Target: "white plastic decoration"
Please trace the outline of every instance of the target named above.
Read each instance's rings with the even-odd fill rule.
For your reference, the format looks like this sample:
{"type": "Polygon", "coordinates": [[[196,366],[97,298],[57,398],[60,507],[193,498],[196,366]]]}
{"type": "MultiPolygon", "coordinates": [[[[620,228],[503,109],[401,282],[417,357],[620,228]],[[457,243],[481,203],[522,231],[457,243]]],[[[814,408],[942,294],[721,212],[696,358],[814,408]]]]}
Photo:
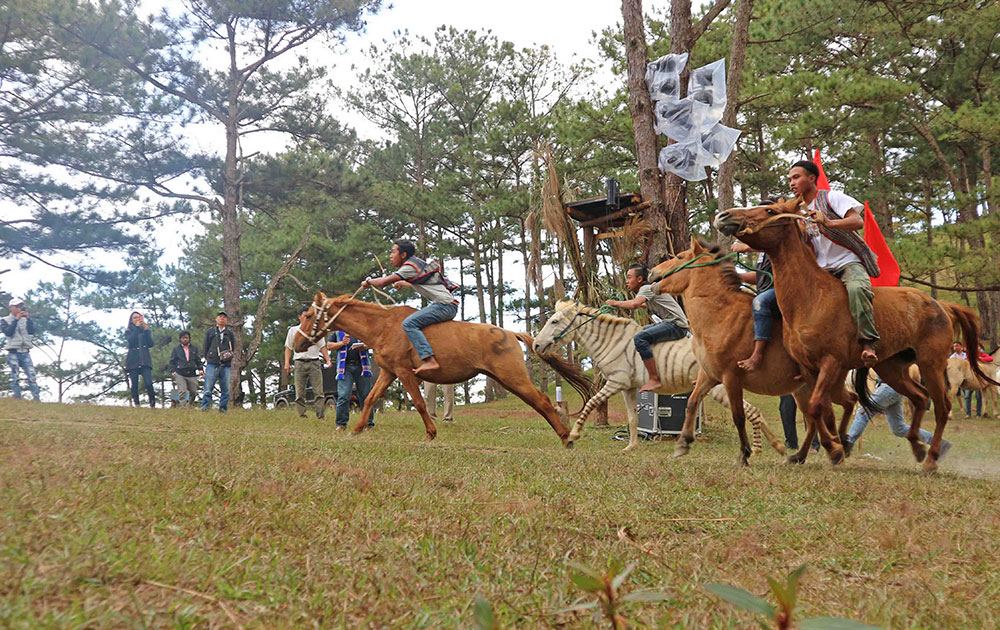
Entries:
{"type": "Polygon", "coordinates": [[[688,181],[699,181],[707,176],[705,167],[717,167],[729,157],[741,132],[720,123],[726,104],[726,83],[724,58],[693,70],[689,76],[687,97],[680,99],[680,77],[688,58],[687,53],[666,55],[647,65],[646,80],[653,103],[655,132],[664,135],[676,142],[662,149],[659,158],[659,168],[665,172],[671,172],[688,181]]]}

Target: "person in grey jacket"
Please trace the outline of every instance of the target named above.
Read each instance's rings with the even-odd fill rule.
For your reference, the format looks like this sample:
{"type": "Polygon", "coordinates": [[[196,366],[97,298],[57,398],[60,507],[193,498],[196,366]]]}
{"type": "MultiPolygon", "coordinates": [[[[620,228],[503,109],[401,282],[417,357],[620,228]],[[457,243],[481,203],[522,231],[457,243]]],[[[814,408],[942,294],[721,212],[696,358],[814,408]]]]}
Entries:
{"type": "Polygon", "coordinates": [[[139,396],[139,378],[141,374],[148,396],[150,408],[155,407],[155,394],[152,379],[152,362],[149,350],[154,345],[151,333],[141,313],[137,312],[132,312],[125,334],[128,346],[125,368],[129,378],[131,390],[131,399],[136,407],[140,407],[139,396]]]}
{"type": "Polygon", "coordinates": [[[36,372],[29,353],[32,343],[32,338],[35,333],[35,325],[28,312],[24,307],[24,301],[18,298],[12,298],[9,303],[10,314],[0,319],[0,328],[7,338],[8,362],[11,372],[11,384],[14,397],[18,399],[22,398],[19,380],[19,372],[23,369],[34,400],[39,400],[39,389],[36,378],[36,372]]]}

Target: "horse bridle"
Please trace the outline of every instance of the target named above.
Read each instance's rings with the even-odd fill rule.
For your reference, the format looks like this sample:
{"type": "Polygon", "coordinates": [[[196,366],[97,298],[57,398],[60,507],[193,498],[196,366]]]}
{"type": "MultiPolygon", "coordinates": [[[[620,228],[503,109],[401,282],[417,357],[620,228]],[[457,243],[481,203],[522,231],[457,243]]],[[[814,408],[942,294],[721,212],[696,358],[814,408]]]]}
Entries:
{"type": "Polygon", "coordinates": [[[711,252],[703,252],[675,268],[670,270],[659,277],[657,281],[661,280],[669,276],[686,268],[694,268],[711,266],[719,264],[727,260],[738,257],[737,253],[733,252],[704,263],[695,264],[697,260],[706,256],[715,255],[711,252]]]}
{"type": "Polygon", "coordinates": [[[807,219],[810,218],[805,215],[794,213],[780,213],[778,214],[769,216],[769,217],[757,224],[745,227],[736,233],[736,236],[751,235],[755,234],[768,225],[782,218],[807,219]]]}
{"type": "Polygon", "coordinates": [[[599,308],[597,314],[591,314],[578,309],[562,331],[553,336],[553,341],[557,341],[570,332],[590,323],[596,319],[602,314],[604,314],[610,311],[611,307],[604,305],[599,308]],[[571,330],[570,329],[577,318],[582,315],[584,315],[591,318],[584,322],[583,322],[571,330]]]}

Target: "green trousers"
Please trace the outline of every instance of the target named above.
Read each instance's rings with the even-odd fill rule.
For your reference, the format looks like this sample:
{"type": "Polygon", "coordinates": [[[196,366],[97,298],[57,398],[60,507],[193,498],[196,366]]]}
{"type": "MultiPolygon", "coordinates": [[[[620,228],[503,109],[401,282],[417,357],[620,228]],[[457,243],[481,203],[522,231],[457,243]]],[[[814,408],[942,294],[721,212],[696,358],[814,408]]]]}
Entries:
{"type": "Polygon", "coordinates": [[[872,301],[873,295],[871,280],[862,263],[850,263],[832,272],[833,275],[842,281],[847,291],[850,311],[857,327],[858,340],[862,342],[873,343],[879,339],[875,324],[872,301]]]}

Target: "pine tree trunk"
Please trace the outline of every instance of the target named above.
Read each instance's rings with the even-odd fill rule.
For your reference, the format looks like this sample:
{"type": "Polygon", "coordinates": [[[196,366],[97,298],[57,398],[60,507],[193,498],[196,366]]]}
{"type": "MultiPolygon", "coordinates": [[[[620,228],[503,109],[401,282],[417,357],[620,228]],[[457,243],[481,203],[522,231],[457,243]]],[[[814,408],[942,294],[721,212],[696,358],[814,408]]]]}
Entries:
{"type": "MultiPolygon", "coordinates": [[[[754,4],[754,0],[738,0],[737,11],[727,73],[727,102],[721,123],[730,127],[736,127],[738,105],[742,80],[742,71],[747,51],[748,41],[748,30],[754,4]]],[[[720,166],[718,178],[718,211],[734,207],[734,187],[735,157],[735,153],[720,166]]]]}
{"type": "Polygon", "coordinates": [[[649,253],[649,262],[656,262],[674,247],[671,232],[673,228],[668,217],[668,209],[665,203],[663,178],[657,165],[659,144],[653,128],[653,116],[652,103],[645,80],[645,75],[648,57],[641,0],[622,0],[622,11],[624,22],[624,35],[628,69],[628,103],[634,134],[639,174],[640,194],[650,205],[647,215],[654,231],[654,235],[649,253]]]}

